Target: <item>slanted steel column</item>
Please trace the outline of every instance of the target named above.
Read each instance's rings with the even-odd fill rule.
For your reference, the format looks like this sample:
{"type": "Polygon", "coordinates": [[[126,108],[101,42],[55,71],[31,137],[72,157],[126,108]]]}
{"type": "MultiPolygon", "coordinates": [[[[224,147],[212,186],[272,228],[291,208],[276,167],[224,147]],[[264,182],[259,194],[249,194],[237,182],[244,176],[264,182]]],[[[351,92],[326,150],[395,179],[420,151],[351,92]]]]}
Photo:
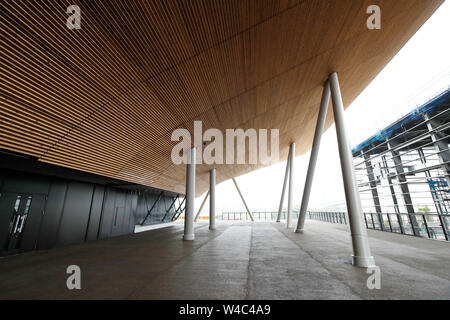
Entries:
{"type": "Polygon", "coordinates": [[[188,163],[186,169],[186,203],[185,210],[184,233],[183,240],[195,240],[194,229],[194,212],[195,190],[195,180],[196,148],[194,147],[189,151],[188,158],[188,163]]]}
{"type": "Polygon", "coordinates": [[[284,200],[285,193],[288,179],[289,171],[289,165],[291,148],[289,148],[289,152],[287,161],[286,166],[285,174],[284,179],[282,191],[279,208],[278,212],[277,221],[275,222],[280,222],[281,218],[282,211],[284,200]]]}
{"type": "Polygon", "coordinates": [[[174,199],[172,203],[168,209],[166,211],[165,215],[164,215],[162,220],[161,221],[161,222],[165,222],[164,221],[170,211],[173,206],[174,208],[175,203],[179,196],[179,194],[177,194],[177,195],[174,199]]]}
{"type": "Polygon", "coordinates": [[[177,220],[178,218],[185,209],[185,206],[183,209],[181,208],[184,203],[186,199],[186,196],[185,196],[179,205],[171,219],[173,221],[177,220]]]}
{"type": "Polygon", "coordinates": [[[210,201],[209,220],[210,224],[209,225],[209,229],[211,230],[215,230],[215,213],[216,215],[215,206],[215,194],[216,174],[216,170],[214,167],[210,172],[210,201]]]}
{"type": "MultiPolygon", "coordinates": [[[[430,183],[433,180],[431,174],[429,170],[425,170],[425,174],[429,183],[429,186],[431,195],[436,208],[441,225],[443,230],[444,236],[447,241],[449,240],[449,233],[448,231],[449,229],[445,219],[443,219],[442,215],[444,214],[443,210],[436,192],[432,187],[430,183]]],[[[426,158],[425,156],[422,148],[420,148],[417,150],[422,163],[426,169],[427,166],[426,162],[426,158]]],[[[427,233],[429,234],[428,225],[427,227],[426,220],[426,216],[422,215],[423,219],[427,229],[427,233]]]]}
{"type": "Polygon", "coordinates": [[[326,81],[322,94],[321,102],[318,116],[316,126],[313,143],[311,151],[307,174],[304,187],[300,211],[296,229],[295,232],[299,233],[303,233],[307,210],[312,186],[313,178],[318,156],[319,149],[320,147],[321,137],[323,130],[330,98],[330,88],[329,81],[326,81]]]}
{"type": "MultiPolygon", "coordinates": [[[[400,211],[396,194],[392,179],[392,174],[390,172],[386,158],[386,155],[383,155],[382,158],[383,165],[386,176],[388,182],[391,195],[394,205],[394,209],[396,213],[397,221],[399,225],[400,231],[403,235],[405,233],[402,220],[400,215],[400,211]]],[[[391,232],[394,230],[392,226],[392,223],[390,219],[390,214],[387,214],[387,216],[390,227],[391,232]]]]}
{"type": "Polygon", "coordinates": [[[158,203],[162,196],[164,192],[161,192],[158,197],[156,201],[155,201],[150,209],[148,209],[147,198],[145,193],[144,196],[144,197],[147,208],[147,214],[141,224],[141,226],[144,225],[145,222],[151,214],[157,203],[158,203]]]}
{"type": "Polygon", "coordinates": [[[249,216],[252,221],[254,221],[253,215],[252,214],[242,194],[235,179],[236,178],[232,178],[232,179],[237,190],[246,209],[249,216]]]}
{"type": "MultiPolygon", "coordinates": [[[[387,139],[387,145],[391,153],[393,161],[395,165],[398,180],[404,201],[406,209],[407,209],[408,215],[413,233],[416,236],[420,236],[420,228],[417,222],[415,215],[415,211],[412,202],[406,176],[404,170],[403,163],[399,151],[395,150],[395,144],[393,140],[387,139]]],[[[400,220],[402,216],[398,215],[398,219],[400,220]]]]}
{"type": "Polygon", "coordinates": [[[210,193],[209,189],[205,196],[197,213],[194,219],[194,222],[198,222],[197,221],[203,208],[210,193]]]}
{"type": "Polygon", "coordinates": [[[380,225],[381,230],[384,231],[385,229],[380,202],[377,188],[377,184],[373,170],[372,164],[369,155],[361,151],[365,164],[366,170],[368,175],[369,183],[375,208],[378,218],[380,225]]]}
{"type": "Polygon", "coordinates": [[[351,234],[353,250],[352,261],[353,265],[360,267],[368,267],[375,266],[375,262],[371,253],[367,235],[367,231],[364,225],[362,207],[353,166],[353,160],[346,128],[344,114],[344,108],[341,95],[337,73],[335,72],[329,76],[333,106],[337,138],[343,179],[351,234]]]}

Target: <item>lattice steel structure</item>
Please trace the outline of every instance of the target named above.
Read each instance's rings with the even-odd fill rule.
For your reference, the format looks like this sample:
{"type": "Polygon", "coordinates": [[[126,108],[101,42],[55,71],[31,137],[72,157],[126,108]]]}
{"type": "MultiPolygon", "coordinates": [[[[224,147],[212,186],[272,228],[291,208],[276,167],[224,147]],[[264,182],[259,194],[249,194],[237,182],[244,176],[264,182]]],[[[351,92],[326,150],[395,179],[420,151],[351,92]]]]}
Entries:
{"type": "Polygon", "coordinates": [[[416,109],[353,149],[354,163],[364,211],[365,221],[367,228],[449,241],[450,229],[450,155],[449,147],[450,138],[450,87],[442,93],[416,109]]]}

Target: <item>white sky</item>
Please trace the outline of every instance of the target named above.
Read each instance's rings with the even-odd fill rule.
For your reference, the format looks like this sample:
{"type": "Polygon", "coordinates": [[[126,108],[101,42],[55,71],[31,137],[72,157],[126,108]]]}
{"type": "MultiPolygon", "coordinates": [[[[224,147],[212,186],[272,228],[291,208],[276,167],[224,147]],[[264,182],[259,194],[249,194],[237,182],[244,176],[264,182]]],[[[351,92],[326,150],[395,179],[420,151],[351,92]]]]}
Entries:
{"type": "MultiPolygon", "coordinates": [[[[450,85],[450,1],[446,1],[437,11],[349,107],[345,112],[347,123],[351,123],[348,129],[352,148],[358,144],[411,110],[416,106],[445,86],[450,85]]],[[[317,209],[344,203],[345,201],[334,125],[323,135],[316,169],[309,207],[317,209]]],[[[285,161],[278,164],[249,173],[236,179],[251,210],[273,210],[278,208],[286,163],[285,161]]],[[[216,188],[216,211],[246,211],[231,180],[219,184],[216,188]]],[[[294,179],[294,204],[299,207],[310,153],[295,159],[294,179]]],[[[198,210],[204,195],[196,199],[196,210],[198,210]]],[[[207,205],[201,215],[208,215],[207,205]]]]}

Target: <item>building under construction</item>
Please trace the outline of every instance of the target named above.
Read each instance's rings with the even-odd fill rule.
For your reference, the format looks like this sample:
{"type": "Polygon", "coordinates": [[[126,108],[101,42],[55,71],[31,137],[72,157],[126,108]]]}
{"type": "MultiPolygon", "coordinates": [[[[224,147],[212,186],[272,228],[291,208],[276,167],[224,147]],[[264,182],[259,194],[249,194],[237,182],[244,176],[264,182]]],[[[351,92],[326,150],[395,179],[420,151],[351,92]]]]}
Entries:
{"type": "Polygon", "coordinates": [[[450,120],[450,90],[449,88],[423,105],[415,109],[408,114],[368,139],[353,149],[354,163],[364,211],[365,221],[367,228],[444,240],[449,240],[450,222],[449,208],[450,204],[450,153],[449,148],[450,120]]]}

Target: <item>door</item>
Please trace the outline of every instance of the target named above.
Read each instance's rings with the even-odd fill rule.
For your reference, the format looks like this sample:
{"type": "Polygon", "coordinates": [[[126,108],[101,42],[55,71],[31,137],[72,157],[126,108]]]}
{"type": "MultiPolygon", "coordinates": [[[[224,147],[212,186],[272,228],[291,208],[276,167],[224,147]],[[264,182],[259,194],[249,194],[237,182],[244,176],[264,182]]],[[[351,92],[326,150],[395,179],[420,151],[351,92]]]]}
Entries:
{"type": "Polygon", "coordinates": [[[8,233],[6,239],[3,250],[10,253],[13,253],[19,250],[20,248],[24,233],[26,220],[31,206],[32,196],[27,194],[17,194],[12,210],[12,214],[10,220],[8,229],[8,233]]]}
{"type": "Polygon", "coordinates": [[[9,254],[16,253],[22,250],[33,250],[35,247],[43,212],[43,208],[45,203],[45,196],[41,195],[35,195],[24,193],[12,193],[6,192],[1,194],[0,201],[0,212],[1,220],[5,222],[4,227],[0,230],[2,243],[2,254],[9,254]]]}

